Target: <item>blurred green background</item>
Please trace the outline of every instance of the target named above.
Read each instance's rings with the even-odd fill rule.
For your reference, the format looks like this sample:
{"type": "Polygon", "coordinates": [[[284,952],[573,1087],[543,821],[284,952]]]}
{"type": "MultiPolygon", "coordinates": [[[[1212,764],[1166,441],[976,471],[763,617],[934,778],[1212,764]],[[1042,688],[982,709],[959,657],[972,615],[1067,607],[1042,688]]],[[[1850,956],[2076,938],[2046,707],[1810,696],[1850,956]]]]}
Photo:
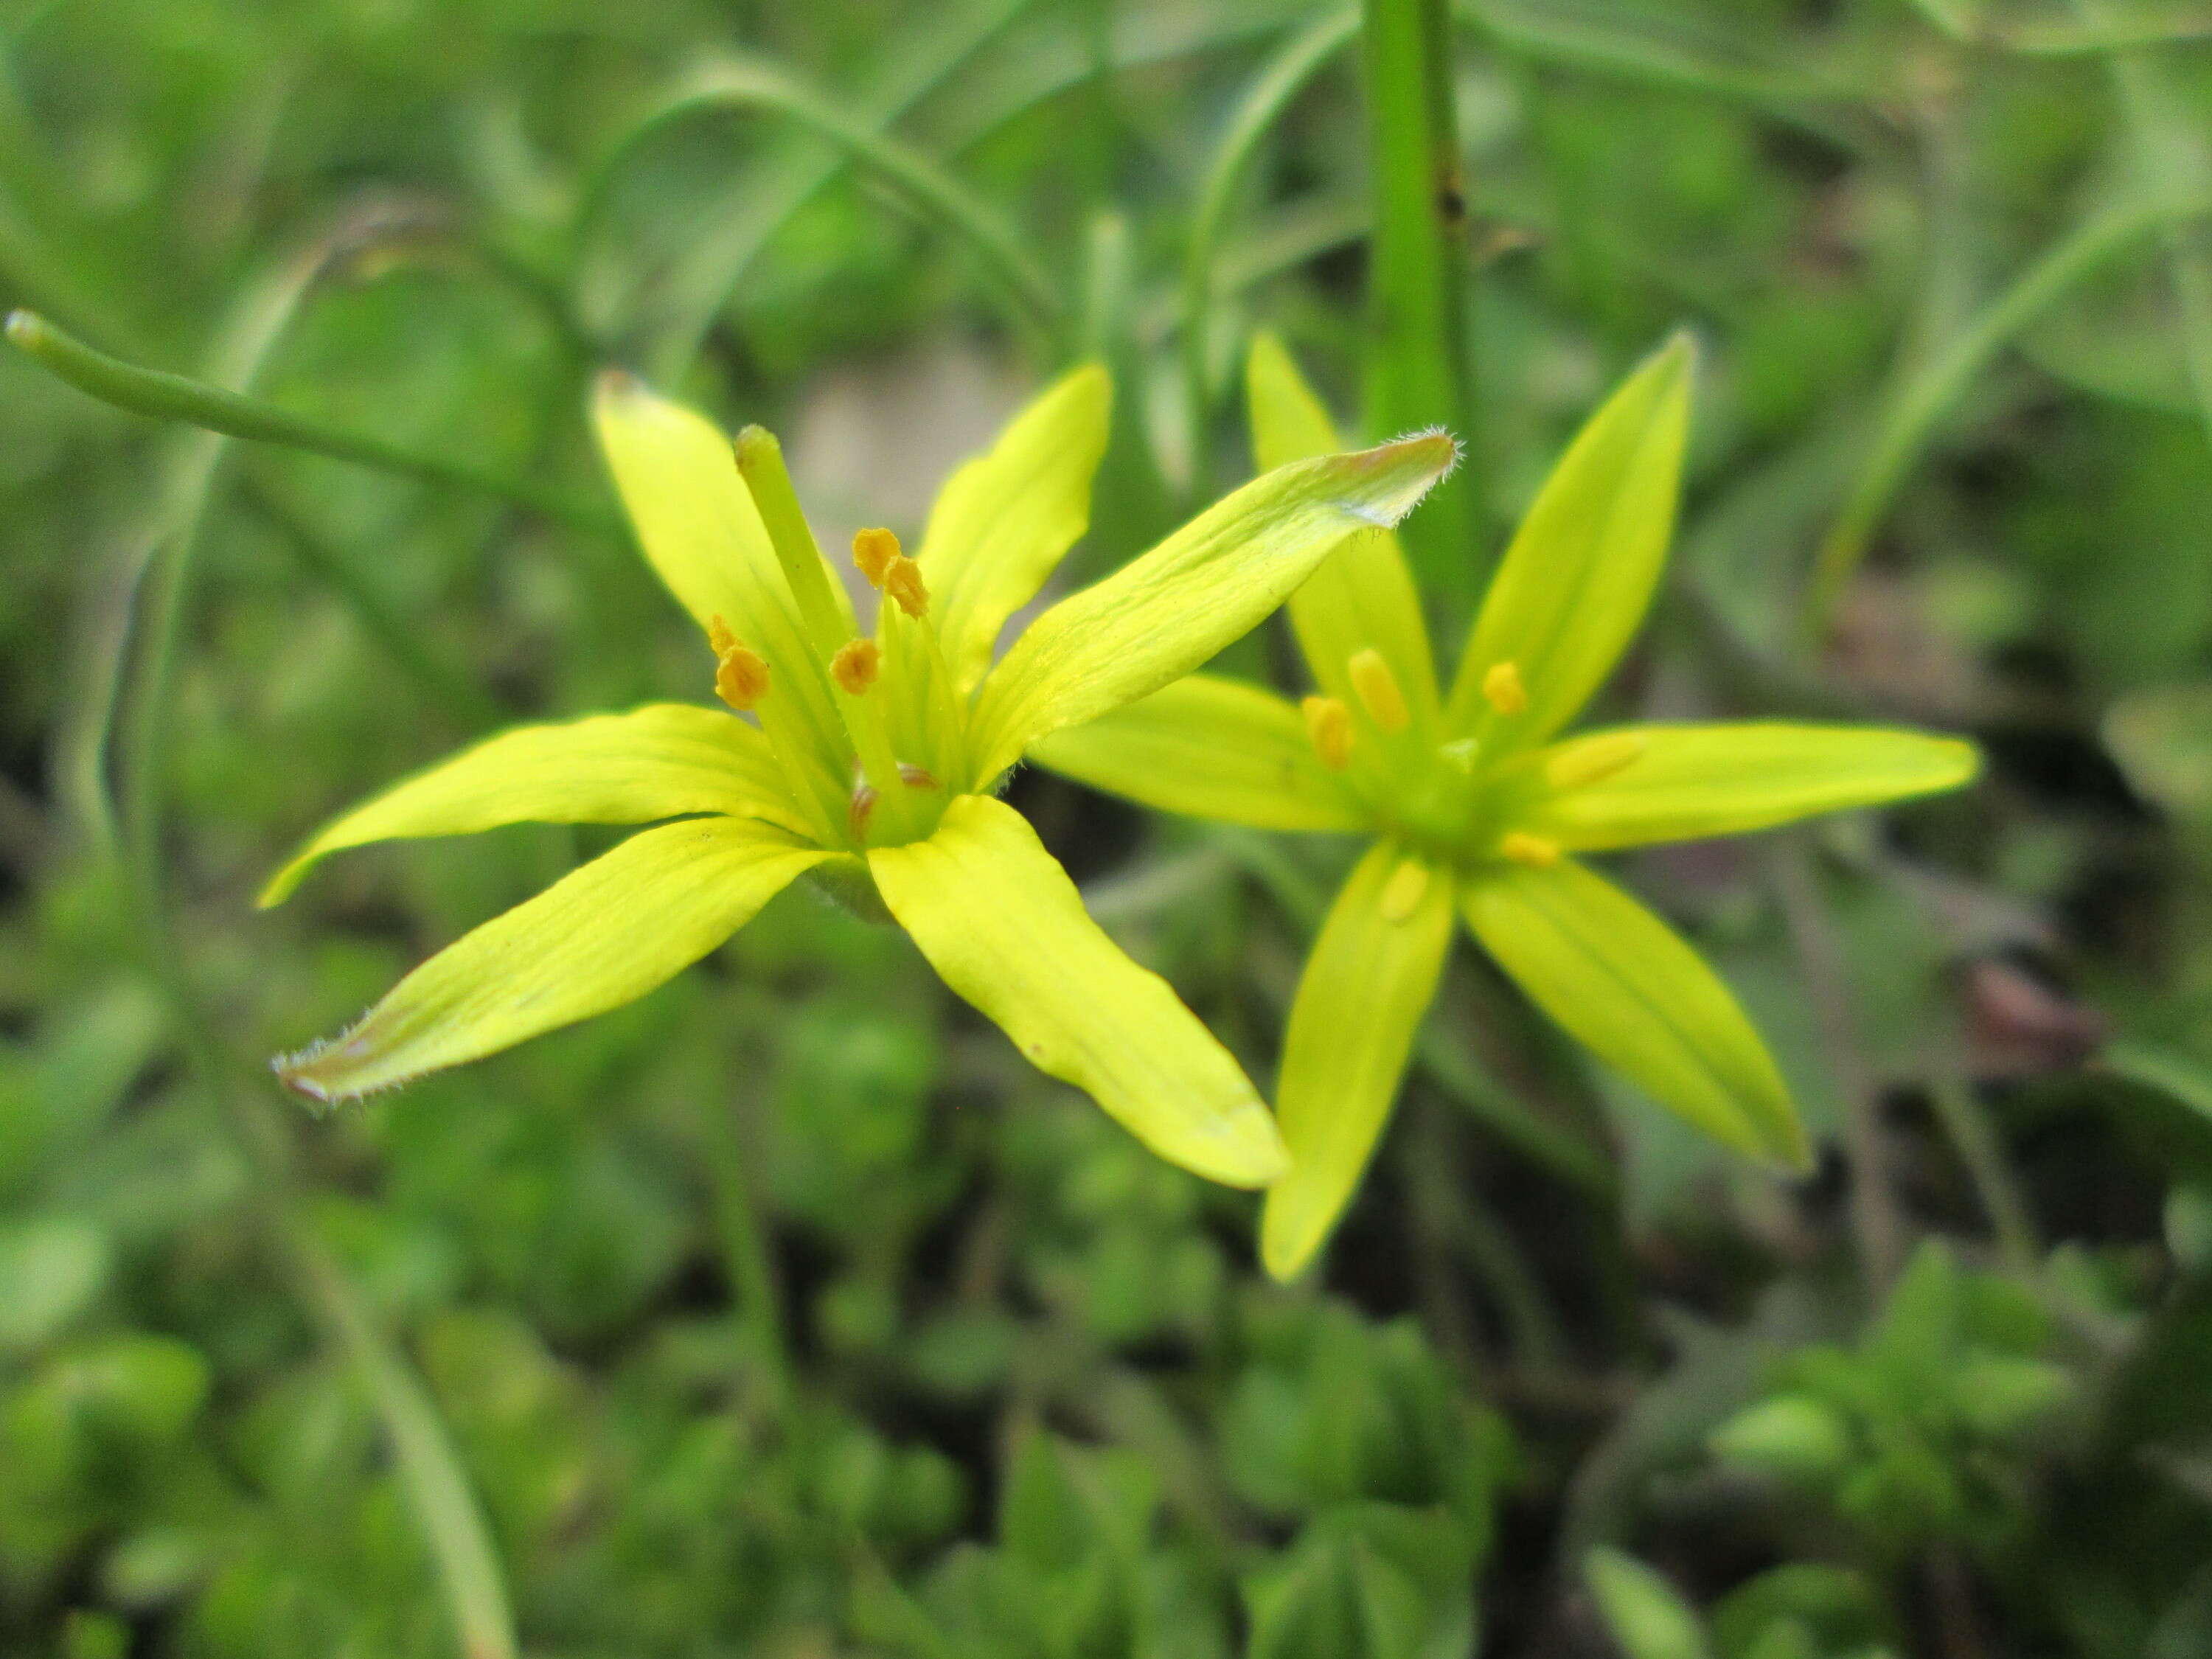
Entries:
{"type": "MultiPolygon", "coordinates": [[[[1095,351],[1120,379],[1116,434],[1077,574],[1108,570],[1249,470],[1235,383],[1251,328],[1282,331],[1353,427],[1408,348],[1371,327],[1370,98],[1417,95],[1362,64],[1358,12],[1270,0],[7,0],[0,5],[0,303],[33,307],[100,346],[482,474],[460,487],[147,422],[0,357],[0,1652],[28,1655],[913,1655],[923,1659],[1444,1659],[1471,1653],[1674,1659],[2184,1659],[2212,1652],[2212,19],[2195,0],[1461,0],[1448,64],[1467,216],[1452,239],[1470,386],[1462,544],[1415,535],[1449,621],[1571,429],[1626,366],[1682,324],[1705,347],[1683,532],[1655,627],[1607,697],[1619,712],[1866,716],[1974,733],[1991,763],[1976,790],[1897,813],[1632,860],[1627,874],[1719,961],[1770,1037],[1826,1150],[1814,1179],[1786,1186],[1711,1149],[1589,1067],[1462,951],[1376,1169],[1321,1271],[1285,1290],[1253,1265],[1253,1201],[1165,1168],[951,1000],[904,940],[792,892],[714,960],[628,1010],[324,1118],[277,1097],[262,1059],[344,1022],[415,962],[608,842],[599,831],[527,830],[351,854],[274,914],[251,900],[286,848],[335,808],[507,721],[708,695],[705,655],[619,530],[582,422],[590,375],[622,362],[727,418],[776,427],[825,537],[874,521],[913,532],[938,479],[1053,370],[1095,351]]],[[[1352,849],[1158,821],[1035,772],[1013,791],[1118,939],[1173,981],[1264,1084],[1309,932],[1352,849]]],[[[1289,659],[1274,623],[1231,665],[1265,678],[1289,659]]]]}

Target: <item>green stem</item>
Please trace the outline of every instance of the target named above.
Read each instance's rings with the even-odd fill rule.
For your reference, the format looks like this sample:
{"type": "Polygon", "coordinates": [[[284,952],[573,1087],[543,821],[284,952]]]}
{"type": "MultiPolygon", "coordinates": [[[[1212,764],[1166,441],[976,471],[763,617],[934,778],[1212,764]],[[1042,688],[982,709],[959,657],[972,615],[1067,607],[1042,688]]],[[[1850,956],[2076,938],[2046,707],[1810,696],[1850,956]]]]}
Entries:
{"type": "MultiPolygon", "coordinates": [[[[1370,282],[1371,352],[1368,369],[1369,426],[1378,435],[1439,425],[1473,445],[1471,366],[1466,341],[1464,285],[1466,202],[1455,133],[1446,0],[1364,0],[1364,43],[1375,213],[1370,282]]],[[[1484,574],[1477,469],[1469,464],[1437,486],[1400,532],[1422,584],[1455,625],[1472,612],[1484,574]]]]}
{"type": "Polygon", "coordinates": [[[506,1589],[485,1520],[433,1400],[377,1322],[358,1288],[315,1233],[300,1205],[289,1135],[276,1113],[237,1082],[238,1068],[216,1044],[210,1012],[201,1006],[184,976],[160,894],[137,877],[126,877],[149,973],[161,987],[182,1038],[195,1082],[220,1106],[252,1174],[254,1213],[281,1265],[331,1346],[340,1351],[368,1389],[417,1521],[422,1525],[459,1639],[463,1659],[515,1659],[519,1653],[506,1589]]]}
{"type": "Polygon", "coordinates": [[[1881,1121],[1878,1079],[1868,1060],[1842,946],[1825,904],[1810,841],[1800,831],[1779,836],[1768,853],[1769,868],[1787,933],[1818,1023],[1826,1060],[1842,1101],[1844,1149],[1851,1174],[1848,1208],[1865,1283],[1877,1294],[1886,1291],[1903,1264],[1908,1243],[1905,1220],[1893,1185],[1887,1141],[1881,1121]]]}
{"type": "Polygon", "coordinates": [[[926,219],[938,223],[965,242],[1016,304],[1017,319],[1048,340],[1057,338],[1064,317],[1056,288],[1042,267],[1022,245],[1015,230],[995,210],[968,191],[933,161],[862,120],[857,120],[821,94],[772,64],[741,59],[718,64],[694,93],[694,104],[763,109],[779,113],[827,140],[881,177],[926,219]]]}
{"type": "Polygon", "coordinates": [[[1804,104],[1859,102],[1875,96],[1875,88],[1842,78],[1728,62],[1717,52],[1681,40],[1660,39],[1651,19],[1634,15],[1610,18],[1601,10],[1576,14],[1495,0],[1457,0],[1458,15],[1500,45],[1525,56],[1564,67],[1604,74],[1651,85],[1754,104],[1781,113],[1804,104]]]}
{"type": "Polygon", "coordinates": [[[709,1110],[710,1169],[715,1221],[740,1320],[750,1334],[751,1347],[766,1376],[774,1410],[785,1412],[793,1398],[794,1381],[782,1301],[750,1176],[743,1127],[735,1109],[709,1110]]]}
{"type": "MultiPolygon", "coordinates": [[[[835,145],[795,141],[776,155],[751,162],[721,202],[707,212],[661,283],[658,318],[640,330],[641,359],[657,382],[673,386],[684,375],[714,322],[767,244],[802,208],[847,168],[849,154],[835,145]]],[[[1036,0],[970,0],[969,4],[931,7],[908,29],[886,43],[849,102],[855,120],[882,131],[934,92],[1031,6],[1036,0]]],[[[578,231],[593,222],[627,160],[653,134],[696,112],[721,106],[688,78],[624,130],[595,162],[580,195],[578,231]]]]}
{"type": "Polygon", "coordinates": [[[2062,239],[1975,317],[1951,343],[1900,388],[1881,418],[1876,436],[1840,512],[1817,553],[1799,618],[1800,644],[1809,648],[1824,636],[1837,605],[1860,564],[1894,493],[1917,459],[1937,423],[2003,346],[2058,299],[2155,228],[2204,216],[2203,204],[2140,200],[2108,210],[2062,239]]]}
{"type": "Polygon", "coordinates": [[[483,491],[581,528],[611,532],[619,526],[611,514],[527,480],[504,477],[464,463],[408,450],[368,435],[343,432],[248,395],[171,373],[143,368],[99,351],[33,313],[18,310],[9,315],[4,330],[9,341],[57,376],[103,402],[153,419],[183,422],[223,435],[277,444],[436,483],[483,491]]]}
{"type": "Polygon", "coordinates": [[[459,668],[439,659],[420,643],[419,630],[363,574],[350,557],[332,547],[275,493],[248,480],[249,500],[294,553],[301,568],[342,598],[367,635],[434,701],[456,709],[467,726],[483,729],[499,723],[509,713],[459,668]]]}
{"type": "Polygon", "coordinates": [[[2024,1278],[2034,1278],[2040,1270],[2041,1249],[2033,1217],[2008,1166],[2002,1145],[1990,1116],[1963,1078],[1940,1077],[1930,1082],[1929,1095],[1934,1112],[1965,1167],[2008,1269],[2024,1278]]]}
{"type": "MultiPolygon", "coordinates": [[[[166,898],[161,863],[163,738],[191,556],[226,443],[214,434],[193,433],[177,447],[145,538],[129,549],[113,599],[112,630],[100,637],[88,713],[78,732],[70,787],[91,797],[96,854],[117,874],[145,970],[166,998],[196,1081],[222,1112],[252,1173],[253,1215],[309,1310],[368,1386],[454,1618],[465,1659],[514,1659],[518,1650],[496,1556],[457,1456],[425,1392],[372,1319],[358,1291],[316,1236],[299,1205],[285,1121],[259,1097],[244,1089],[188,979],[166,898]],[[132,720],[121,735],[119,811],[112,794],[106,765],[135,636],[138,649],[132,720]]],[[[343,226],[281,264],[236,308],[210,365],[221,378],[248,383],[332,256],[349,242],[343,226]]]]}
{"type": "MultiPolygon", "coordinates": [[[[2124,127],[2130,131],[2145,185],[2154,196],[2172,199],[2201,190],[2212,177],[2212,142],[2208,140],[2201,112],[2158,57],[2141,49],[2116,52],[2108,62],[2124,127]]],[[[2160,228],[2182,334],[2185,363],[2204,431],[2212,441],[2212,229],[2202,222],[2170,222],[2160,228]]],[[[2106,0],[2075,0],[2075,9],[2104,28],[2118,28],[2106,0]]],[[[2137,48],[2152,44],[2152,39],[2137,39],[2122,43],[2137,48]]],[[[2199,35],[2211,27],[2200,21],[2196,27],[2199,35]]]]}
{"type": "Polygon", "coordinates": [[[1118,212],[1103,211],[1092,220],[1087,239],[1080,351],[1107,364],[1114,384],[1125,391],[1112,401],[1108,447],[1093,486],[1091,528],[1076,558],[1063,568],[1060,580],[1079,585],[1117,567],[1131,554],[1158,541],[1175,522],[1167,489],[1153,449],[1145,400],[1134,392],[1145,383],[1146,359],[1136,331],[1133,237],[1127,220],[1118,212]]]}
{"type": "Polygon", "coordinates": [[[1321,16],[1285,44],[1255,76],[1229,120],[1201,184],[1186,248],[1182,282],[1182,356],[1191,459],[1190,490],[1194,498],[1210,500],[1213,405],[1211,313],[1218,239],[1240,182],[1259,144],[1306,84],[1352,39],[1361,21],[1355,9],[1321,16]]]}

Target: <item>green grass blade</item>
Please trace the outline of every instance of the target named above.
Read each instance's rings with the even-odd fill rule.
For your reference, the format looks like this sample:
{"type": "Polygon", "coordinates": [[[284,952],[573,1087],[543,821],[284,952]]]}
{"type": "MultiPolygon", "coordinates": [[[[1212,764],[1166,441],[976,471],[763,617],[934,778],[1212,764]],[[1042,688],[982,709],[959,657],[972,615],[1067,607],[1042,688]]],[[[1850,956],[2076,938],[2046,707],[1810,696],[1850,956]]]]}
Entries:
{"type": "Polygon", "coordinates": [[[1017,320],[1049,338],[1056,337],[1064,316],[1054,283],[1005,217],[920,151],[840,109],[833,100],[775,65],[752,59],[731,59],[717,65],[700,79],[694,94],[695,105],[766,110],[781,115],[838,147],[850,159],[878,174],[925,221],[937,224],[966,243],[1017,307],[1017,320]]]}
{"type": "MultiPolygon", "coordinates": [[[[768,243],[805,204],[842,173],[851,160],[848,150],[796,133],[789,145],[750,168],[716,210],[708,214],[665,280],[666,295],[632,342],[651,378],[666,386],[679,383],[717,316],[768,243]]],[[[850,101],[854,123],[881,132],[935,92],[1031,7],[1035,0],[976,0],[963,8],[931,9],[917,27],[890,41],[850,101]]],[[[597,160],[582,190],[577,226],[590,225],[626,161],[654,134],[700,112],[723,106],[688,76],[625,129],[597,160]]]]}
{"type": "Polygon", "coordinates": [[[1875,435],[1841,509],[1816,554],[1798,621],[1801,643],[1809,646],[1821,639],[1844,592],[1863,560],[1896,490],[1917,459],[1937,423],[2004,345],[2069,291],[2155,229],[2204,218],[2203,204],[2153,200],[2130,203],[2105,211],[2063,238],[1977,314],[1948,346],[1933,354],[1923,368],[1904,384],[1880,417],[1875,435]]]}
{"type": "MultiPolygon", "coordinates": [[[[2133,142],[2143,184],[2154,196],[2172,199],[2203,189],[2212,176],[2212,140],[2207,135],[2202,113],[2159,57],[2145,50],[2118,50],[2106,64],[2117,91],[2122,121],[2133,142]]],[[[2212,229],[2202,222],[2169,223],[2160,228],[2183,342],[2185,366],[2207,439],[2212,441],[2212,229]]],[[[2075,9],[2108,34],[2122,31],[2106,0],[2075,0],[2075,9]]],[[[2124,42],[2136,49],[2150,42],[2140,37],[2124,42]]],[[[2199,30],[2212,33],[2212,20],[2199,20],[2199,30]]]]}
{"type": "Polygon", "coordinates": [[[1359,13],[1349,9],[1319,17],[1280,47],[1253,79],[1228,121],[1200,185],[1185,251],[1182,284],[1182,357],[1191,454],[1191,491],[1202,499],[1211,490],[1211,438],[1215,403],[1211,316],[1219,236],[1245,170],[1264,137],[1304,88],[1352,39],[1359,26],[1359,13]]]}

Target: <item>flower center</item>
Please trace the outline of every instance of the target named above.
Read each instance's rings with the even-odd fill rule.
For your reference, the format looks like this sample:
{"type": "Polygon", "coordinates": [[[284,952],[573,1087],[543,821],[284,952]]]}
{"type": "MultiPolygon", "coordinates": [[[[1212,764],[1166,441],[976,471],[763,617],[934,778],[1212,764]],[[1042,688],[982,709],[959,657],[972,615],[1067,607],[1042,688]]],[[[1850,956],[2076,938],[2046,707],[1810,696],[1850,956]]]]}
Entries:
{"type": "Polygon", "coordinates": [[[1529,707],[1528,691],[1517,663],[1502,660],[1487,667],[1479,683],[1487,713],[1477,735],[1458,737],[1431,746],[1415,726],[1401,687],[1382,654],[1370,647],[1352,653],[1344,666],[1352,701],[1328,696],[1309,696],[1302,705],[1309,737],[1322,764],[1340,774],[1370,806],[1389,835],[1431,861],[1468,868],[1502,860],[1540,868],[1558,863],[1564,849],[1547,837],[1504,828],[1514,808],[1538,791],[1558,792],[1595,784],[1633,763],[1644,750],[1644,738],[1631,732],[1586,739],[1549,751],[1532,751],[1511,726],[1529,707]]]}

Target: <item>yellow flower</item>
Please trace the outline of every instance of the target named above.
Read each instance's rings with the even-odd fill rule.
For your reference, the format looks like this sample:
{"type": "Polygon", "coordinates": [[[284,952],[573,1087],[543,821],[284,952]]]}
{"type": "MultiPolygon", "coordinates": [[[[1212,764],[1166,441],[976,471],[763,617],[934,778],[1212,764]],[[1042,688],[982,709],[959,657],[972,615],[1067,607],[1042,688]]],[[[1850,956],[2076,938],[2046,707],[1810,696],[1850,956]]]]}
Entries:
{"type": "MultiPolygon", "coordinates": [[[[1261,1243],[1269,1271],[1288,1278],[1311,1260],[1351,1198],[1383,1126],[1446,957],[1455,914],[1538,1006],[1599,1056],[1683,1116],[1736,1148],[1795,1166],[1805,1162],[1804,1134],[1787,1090],[1763,1043],[1720,979],[1667,924],[1573,855],[1660,842],[1755,830],[1808,815],[1949,788],[1973,775],[1976,751],[1958,740],[1873,728],[1786,724],[1650,725],[1558,738],[1610,672],[1644,618],[1670,538],[1688,415],[1692,349],[1678,339],[1630,376],[1570,447],[1523,521],[1480,609],[1449,696],[1441,695],[1418,596],[1394,536],[1381,531],[1347,541],[1291,601],[1291,619],[1319,690],[1299,707],[1250,685],[1194,675],[1095,723],[1050,736],[1033,753],[1045,765],[1152,806],[1268,829],[1363,832],[1374,836],[1322,926],[1291,1011],[1276,1103],[1292,1167],[1267,1193],[1261,1243]]],[[[1328,418],[1279,343],[1263,337],[1250,354],[1249,385],[1256,450],[1267,466],[1335,447],[1328,418]]]]}
{"type": "Polygon", "coordinates": [[[1086,528],[1091,478],[1106,443],[1110,386],[1095,365],[1064,377],[947,482],[914,559],[879,529],[855,538],[855,563],[885,597],[872,637],[860,634],[848,594],[812,540],[772,435],[748,427],[732,444],[707,420],[620,375],[603,379],[593,410],[600,442],[648,560],[708,635],[717,693],[755,718],[678,703],[505,732],[375,798],[325,828],[270,884],[260,902],[278,903],[324,854],[376,841],[472,832],[520,821],[658,824],[435,955],[342,1035],[275,1063],[285,1082],[320,1099],[350,1098],[483,1055],[636,998],[711,951],[801,874],[899,921],[951,988],[1003,1028],[1035,1066],[1083,1089],[1161,1156],[1218,1182],[1258,1186],[1285,1167],[1277,1127],[1239,1066],[1168,987],[1110,943],[1025,821],[990,793],[1035,740],[1153,693],[1255,626],[1350,532],[1399,520],[1454,459],[1450,440],[1427,436],[1279,468],[1225,499],[1111,577],[1047,609],[993,666],[994,641],[1086,528]]]}

